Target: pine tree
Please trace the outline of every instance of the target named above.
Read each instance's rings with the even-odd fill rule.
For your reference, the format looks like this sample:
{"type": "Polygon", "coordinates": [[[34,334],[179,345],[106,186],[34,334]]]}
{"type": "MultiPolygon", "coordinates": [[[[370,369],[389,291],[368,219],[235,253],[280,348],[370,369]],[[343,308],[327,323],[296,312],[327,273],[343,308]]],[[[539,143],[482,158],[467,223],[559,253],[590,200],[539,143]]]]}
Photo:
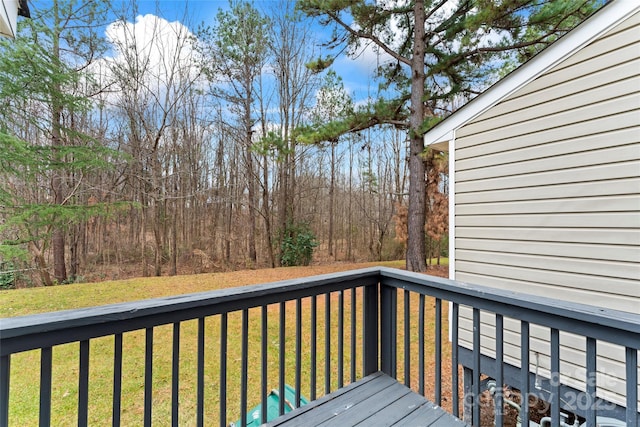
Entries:
{"type": "MultiPolygon", "coordinates": [[[[376,73],[382,85],[391,96],[382,97],[336,124],[332,123],[311,132],[311,139],[318,141],[334,139],[337,134],[357,131],[381,124],[390,124],[408,131],[410,140],[407,269],[414,271],[425,271],[426,265],[425,232],[426,198],[424,133],[451,112],[451,106],[457,101],[470,99],[517,65],[529,58],[583,20],[603,3],[596,0],[558,0],[541,2],[536,0],[396,0],[299,0],[297,6],[309,16],[317,18],[322,25],[333,29],[332,37],[325,45],[354,55],[367,45],[378,51],[383,59],[376,73]]],[[[330,55],[308,65],[318,72],[332,65],[334,58],[330,55]]]]}
{"type": "Polygon", "coordinates": [[[0,155],[3,177],[0,181],[0,230],[2,237],[0,251],[4,257],[13,257],[26,247],[33,256],[39,269],[43,284],[63,283],[68,280],[65,259],[65,236],[70,225],[100,213],[104,206],[97,204],[90,206],[79,203],[76,196],[81,185],[72,176],[108,166],[115,153],[105,148],[75,125],[75,118],[89,112],[91,105],[84,89],[92,87],[90,76],[84,71],[90,62],[99,54],[101,47],[94,25],[104,11],[97,2],[76,3],[54,0],[51,9],[37,11],[32,20],[21,21],[16,41],[0,41],[0,155]],[[53,255],[54,271],[53,281],[48,271],[45,255],[50,247],[53,255]]]}

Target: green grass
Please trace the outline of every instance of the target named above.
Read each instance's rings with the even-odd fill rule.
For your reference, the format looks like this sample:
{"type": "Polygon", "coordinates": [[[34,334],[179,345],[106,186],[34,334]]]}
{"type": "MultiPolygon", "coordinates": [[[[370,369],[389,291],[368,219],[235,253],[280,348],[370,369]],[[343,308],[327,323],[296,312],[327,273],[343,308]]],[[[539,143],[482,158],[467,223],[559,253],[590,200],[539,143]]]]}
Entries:
{"type": "MultiPolygon", "coordinates": [[[[93,284],[78,284],[46,288],[25,289],[0,292],[0,316],[6,317],[107,304],[261,283],[370,266],[375,264],[338,264],[322,267],[257,270],[215,274],[153,278],[142,278],[93,284]]],[[[10,426],[37,425],[38,415],[40,351],[32,351],[11,356],[10,426]]],[[[53,347],[52,425],[74,425],[77,417],[78,387],[78,343],[53,347]]],[[[145,339],[144,330],[124,334],[123,355],[122,425],[141,425],[143,417],[144,370],[145,339]]],[[[113,336],[91,340],[89,410],[89,425],[111,425],[113,366],[113,336]]],[[[154,327],[153,378],[153,411],[154,425],[169,425],[171,410],[171,365],[172,325],[154,327]]],[[[197,320],[181,323],[180,388],[180,425],[195,425],[196,403],[196,372],[197,320]]],[[[212,425],[218,424],[219,394],[219,376],[220,316],[213,316],[205,320],[205,424],[212,425]]],[[[239,418],[240,352],[241,313],[230,313],[228,317],[227,394],[228,423],[239,418]]],[[[249,407],[259,403],[260,359],[260,308],[250,310],[249,341],[249,407]]],[[[269,388],[277,388],[278,368],[278,304],[268,308],[268,354],[269,388]]],[[[286,303],[286,383],[295,383],[295,302],[286,303]]],[[[302,392],[309,397],[310,318],[308,314],[309,298],[303,301],[302,392]]],[[[324,296],[318,299],[317,350],[318,365],[317,394],[322,396],[324,389],[324,362],[327,357],[324,352],[324,296]]],[[[332,354],[328,356],[332,362],[332,384],[335,389],[337,382],[337,294],[332,294],[331,327],[332,354]]],[[[345,343],[349,343],[350,321],[349,292],[345,296],[345,343]]],[[[350,360],[348,346],[345,350],[345,378],[348,378],[350,360]]],[[[404,261],[383,264],[392,267],[403,267],[404,261]]],[[[412,351],[413,366],[417,367],[417,351],[412,351]]],[[[402,338],[402,318],[398,319],[400,341],[402,338]]],[[[361,340],[361,325],[358,325],[357,340],[361,340]]],[[[358,301],[358,323],[361,318],[361,307],[358,301]]],[[[412,307],[417,307],[417,298],[412,298],[412,307]]],[[[397,299],[401,308],[402,295],[397,299]]],[[[432,304],[426,304],[431,311],[432,304]]]]}

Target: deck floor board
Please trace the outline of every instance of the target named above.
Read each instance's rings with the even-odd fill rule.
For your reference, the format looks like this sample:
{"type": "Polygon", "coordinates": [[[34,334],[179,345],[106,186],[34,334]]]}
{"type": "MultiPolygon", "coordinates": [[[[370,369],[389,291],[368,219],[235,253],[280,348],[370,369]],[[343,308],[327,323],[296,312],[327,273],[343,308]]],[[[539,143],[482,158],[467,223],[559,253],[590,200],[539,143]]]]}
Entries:
{"type": "Polygon", "coordinates": [[[422,426],[444,427],[449,426],[466,426],[463,422],[389,376],[382,373],[377,372],[334,392],[265,424],[270,427],[284,427],[303,426],[307,427],[354,426],[422,426]]]}

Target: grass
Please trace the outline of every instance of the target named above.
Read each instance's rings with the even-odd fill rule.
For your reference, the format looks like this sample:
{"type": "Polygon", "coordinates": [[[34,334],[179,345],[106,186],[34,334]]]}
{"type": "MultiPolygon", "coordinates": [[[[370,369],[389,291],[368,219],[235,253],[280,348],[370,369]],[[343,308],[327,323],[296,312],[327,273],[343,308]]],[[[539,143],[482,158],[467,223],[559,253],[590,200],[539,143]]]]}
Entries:
{"type": "MultiPolygon", "coordinates": [[[[0,292],[0,316],[7,317],[151,298],[288,279],[370,266],[375,264],[335,264],[324,266],[244,271],[238,272],[155,278],[145,278],[89,284],[78,284],[46,288],[25,289],[0,292]]],[[[11,356],[10,425],[36,425],[38,418],[40,351],[32,351],[11,356]]],[[[52,425],[74,425],[77,417],[78,385],[78,343],[54,347],[53,354],[52,425]]],[[[123,425],[140,425],[143,417],[145,331],[135,331],[123,335],[123,383],[121,420],[123,425]]],[[[91,340],[89,408],[89,425],[109,425],[111,421],[113,366],[113,336],[91,340]]],[[[172,325],[154,327],[153,378],[153,411],[154,425],[169,425],[171,410],[171,361],[172,325]]],[[[196,375],[197,320],[181,323],[180,388],[180,425],[195,425],[196,375]]],[[[205,424],[217,424],[219,404],[219,370],[220,316],[213,316],[205,320],[205,424]]],[[[239,418],[240,330],[241,326],[240,313],[230,313],[228,317],[227,394],[228,422],[239,418]]],[[[249,338],[249,407],[259,403],[260,359],[260,308],[250,311],[249,338]]],[[[289,384],[295,383],[295,302],[286,303],[285,378],[289,384]]],[[[277,387],[278,351],[278,305],[269,306],[268,343],[270,387],[277,387]]],[[[317,349],[318,375],[316,390],[319,397],[324,391],[324,363],[327,357],[324,351],[324,296],[318,299],[317,349]]],[[[305,314],[302,327],[303,335],[302,392],[308,397],[310,393],[310,348],[309,344],[310,318],[305,314]]],[[[337,310],[331,309],[331,380],[333,389],[337,386],[337,310]]],[[[345,343],[349,342],[351,305],[345,304],[345,343]]],[[[402,360],[402,316],[398,320],[398,360],[402,360]]],[[[433,330],[432,303],[427,303],[428,332],[433,330]]],[[[413,342],[411,351],[412,367],[417,367],[417,343],[413,342]]],[[[345,379],[349,376],[350,352],[345,347],[345,379]]],[[[383,265],[401,268],[405,262],[390,262],[383,265]]],[[[302,301],[303,313],[308,313],[309,298],[302,301]]],[[[331,308],[337,307],[338,294],[332,294],[331,308]]],[[[412,310],[416,311],[418,297],[411,300],[412,310]]],[[[427,338],[427,352],[433,347],[432,339],[427,338]]],[[[415,315],[411,326],[413,335],[417,327],[415,315]]],[[[427,372],[427,381],[433,381],[432,369],[427,372]]],[[[359,302],[355,308],[359,321],[361,308],[359,302]]],[[[401,312],[403,294],[399,294],[398,301],[401,312]]],[[[443,324],[446,324],[446,303],[444,305],[443,324]]],[[[417,379],[414,374],[411,384],[417,388],[417,379]]],[[[360,326],[355,340],[361,340],[360,326]]],[[[346,304],[351,294],[347,292],[344,299],[346,304]]],[[[404,375],[399,365],[399,378],[404,375]]]]}

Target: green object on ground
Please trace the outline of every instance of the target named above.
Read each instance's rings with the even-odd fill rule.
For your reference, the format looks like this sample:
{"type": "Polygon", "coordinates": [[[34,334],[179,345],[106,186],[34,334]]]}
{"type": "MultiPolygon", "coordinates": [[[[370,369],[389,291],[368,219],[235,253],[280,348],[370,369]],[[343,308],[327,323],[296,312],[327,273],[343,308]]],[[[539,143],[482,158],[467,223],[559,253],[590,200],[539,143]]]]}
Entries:
{"type": "MultiPolygon", "coordinates": [[[[279,390],[273,389],[268,395],[266,400],[267,412],[266,421],[269,422],[279,417],[279,403],[280,401],[279,390]]],[[[246,427],[256,427],[261,425],[261,416],[262,412],[261,403],[247,413],[246,427]]],[[[285,386],[284,413],[286,414],[296,408],[295,403],[295,389],[286,383],[285,386]]],[[[300,395],[300,407],[310,402],[304,397],[300,395]]],[[[235,423],[230,424],[230,427],[241,427],[241,421],[239,420],[235,423]]]]}

